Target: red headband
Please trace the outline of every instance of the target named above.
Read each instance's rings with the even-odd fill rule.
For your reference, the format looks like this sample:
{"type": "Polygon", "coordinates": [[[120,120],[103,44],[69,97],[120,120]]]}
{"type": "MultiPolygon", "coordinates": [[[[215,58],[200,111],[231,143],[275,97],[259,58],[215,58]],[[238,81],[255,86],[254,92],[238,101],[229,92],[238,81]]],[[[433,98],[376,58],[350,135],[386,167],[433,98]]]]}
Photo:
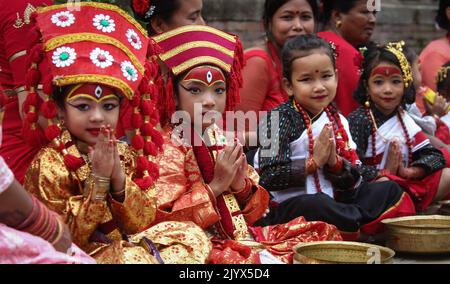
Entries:
{"type": "Polygon", "coordinates": [[[370,77],[372,77],[376,75],[380,75],[384,77],[388,77],[394,75],[398,75],[402,76],[401,70],[399,68],[390,66],[381,66],[373,69],[370,77]]]}
{"type": "Polygon", "coordinates": [[[207,86],[211,86],[218,82],[222,82],[225,83],[226,79],[222,71],[219,69],[215,67],[209,66],[200,66],[190,70],[184,78],[183,81],[188,81],[188,82],[192,81],[201,83],[207,86]]]}
{"type": "Polygon", "coordinates": [[[68,102],[73,101],[79,98],[85,98],[93,100],[97,102],[97,103],[111,98],[119,98],[114,89],[108,86],[96,84],[79,84],[72,89],[68,95],[66,99],[68,102]]]}

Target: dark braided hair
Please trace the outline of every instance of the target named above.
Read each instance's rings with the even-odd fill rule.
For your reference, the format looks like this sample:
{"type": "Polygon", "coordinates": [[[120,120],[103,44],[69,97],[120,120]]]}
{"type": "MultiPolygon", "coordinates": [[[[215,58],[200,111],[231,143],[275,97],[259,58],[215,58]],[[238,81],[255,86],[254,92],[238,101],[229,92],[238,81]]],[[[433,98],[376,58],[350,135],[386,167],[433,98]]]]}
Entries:
{"type": "Polygon", "coordinates": [[[292,70],[292,62],[297,59],[311,55],[315,51],[319,50],[323,53],[329,56],[332,62],[334,69],[335,67],[335,55],[333,50],[328,42],[321,38],[313,34],[307,34],[298,36],[288,41],[285,45],[282,52],[283,74],[284,77],[291,82],[292,70]]]}

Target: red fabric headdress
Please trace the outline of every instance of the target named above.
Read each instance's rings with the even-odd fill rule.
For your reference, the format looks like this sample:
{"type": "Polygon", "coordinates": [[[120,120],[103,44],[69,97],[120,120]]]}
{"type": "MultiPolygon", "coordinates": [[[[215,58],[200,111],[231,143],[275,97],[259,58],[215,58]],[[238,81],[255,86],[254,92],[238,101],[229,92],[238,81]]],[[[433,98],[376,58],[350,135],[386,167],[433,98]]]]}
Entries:
{"type": "MultiPolygon", "coordinates": [[[[166,64],[170,71],[172,76],[177,76],[194,67],[202,65],[213,65],[219,67],[228,75],[227,102],[226,110],[233,110],[235,106],[239,101],[239,90],[242,85],[242,80],[241,69],[244,63],[242,45],[237,36],[229,34],[211,27],[198,25],[190,25],[181,27],[154,37],[153,39],[163,51],[159,55],[160,60],[166,64]]],[[[165,97],[161,98],[160,109],[161,124],[163,125],[167,123],[175,109],[172,77],[170,77],[166,86],[165,97]]]]}
{"type": "Polygon", "coordinates": [[[147,60],[155,49],[148,38],[146,30],[131,16],[116,6],[108,4],[89,2],[82,2],[75,5],[62,4],[41,8],[32,17],[36,25],[35,42],[30,54],[30,67],[27,80],[29,94],[24,105],[24,111],[27,115],[24,131],[24,136],[33,142],[51,142],[63,154],[66,166],[71,170],[76,170],[84,164],[83,160],[69,154],[60,138],[61,130],[56,122],[57,111],[55,103],[51,98],[53,86],[62,86],[93,83],[107,85],[120,91],[129,101],[133,109],[132,124],[137,134],[132,141],[132,145],[138,153],[137,164],[137,184],[144,189],[149,188],[158,174],[157,166],[148,160],[148,156],[156,154],[156,149],[162,147],[162,138],[153,126],[158,122],[158,115],[151,97],[157,90],[152,83],[158,72],[158,65],[147,60]],[[48,120],[49,125],[42,134],[37,123],[39,113],[48,120]],[[38,83],[43,83],[44,102],[41,102],[36,90],[38,83]]]}

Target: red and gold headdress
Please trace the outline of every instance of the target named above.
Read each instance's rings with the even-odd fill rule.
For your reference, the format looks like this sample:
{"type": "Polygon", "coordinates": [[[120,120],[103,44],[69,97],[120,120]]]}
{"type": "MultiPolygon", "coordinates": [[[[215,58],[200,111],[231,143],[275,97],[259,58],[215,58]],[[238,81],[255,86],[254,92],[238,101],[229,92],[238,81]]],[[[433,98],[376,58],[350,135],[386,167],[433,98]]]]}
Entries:
{"type": "Polygon", "coordinates": [[[198,25],[190,25],[181,27],[154,37],[154,41],[158,44],[162,51],[159,55],[160,60],[164,62],[170,70],[171,75],[168,79],[166,87],[165,97],[161,100],[164,105],[160,105],[160,112],[161,122],[163,125],[169,121],[172,114],[175,110],[174,95],[172,80],[172,76],[177,76],[195,67],[203,65],[212,65],[218,67],[228,75],[227,94],[227,101],[226,110],[233,110],[239,99],[239,90],[242,85],[242,80],[241,69],[244,63],[242,45],[237,36],[229,34],[211,27],[198,25]]]}
{"type": "Polygon", "coordinates": [[[157,166],[148,160],[148,156],[157,154],[157,149],[162,147],[162,139],[160,133],[152,127],[160,120],[152,97],[156,94],[157,90],[152,81],[158,75],[158,65],[147,60],[155,50],[147,35],[147,31],[131,16],[116,6],[108,4],[89,2],[82,2],[75,5],[62,4],[41,8],[33,16],[36,25],[35,44],[30,53],[31,66],[28,74],[27,83],[29,94],[24,105],[24,111],[27,115],[24,136],[35,142],[46,140],[63,154],[65,163],[69,170],[76,170],[84,164],[83,160],[69,154],[60,138],[61,130],[56,120],[57,112],[55,103],[52,99],[53,86],[61,87],[70,85],[89,84],[102,84],[120,91],[129,101],[133,109],[132,124],[137,134],[132,141],[132,146],[138,151],[137,166],[138,185],[147,190],[158,173],[157,166]],[[49,125],[42,134],[37,123],[39,114],[45,117],[49,125]],[[43,85],[44,100],[42,103],[36,91],[39,82],[43,85]]]}

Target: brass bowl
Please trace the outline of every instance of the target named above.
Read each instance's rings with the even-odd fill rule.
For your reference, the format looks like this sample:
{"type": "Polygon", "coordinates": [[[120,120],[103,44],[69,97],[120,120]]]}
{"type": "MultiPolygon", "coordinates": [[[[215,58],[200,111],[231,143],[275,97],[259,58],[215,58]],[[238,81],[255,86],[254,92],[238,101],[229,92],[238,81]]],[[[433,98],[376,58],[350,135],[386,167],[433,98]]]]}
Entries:
{"type": "Polygon", "coordinates": [[[450,216],[433,215],[425,216],[414,216],[386,219],[381,221],[386,225],[386,245],[392,249],[399,252],[426,254],[437,254],[450,253],[450,216]]]}
{"type": "Polygon", "coordinates": [[[382,264],[392,263],[395,252],[391,249],[376,245],[364,243],[340,241],[321,241],[319,242],[314,242],[302,243],[294,247],[294,263],[299,264],[361,264],[384,263],[382,264]]]}

